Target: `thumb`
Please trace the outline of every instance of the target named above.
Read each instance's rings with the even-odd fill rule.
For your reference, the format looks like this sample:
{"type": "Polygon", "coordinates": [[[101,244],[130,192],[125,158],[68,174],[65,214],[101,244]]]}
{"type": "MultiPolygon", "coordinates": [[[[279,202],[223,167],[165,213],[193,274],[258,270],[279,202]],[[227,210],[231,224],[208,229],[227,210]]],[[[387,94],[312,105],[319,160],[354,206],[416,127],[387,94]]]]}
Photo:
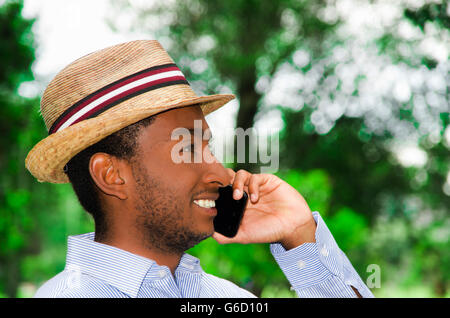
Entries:
{"type": "Polygon", "coordinates": [[[216,240],[219,244],[226,244],[235,243],[236,241],[235,237],[231,238],[225,236],[217,232],[214,232],[212,236],[212,238],[216,240]]]}

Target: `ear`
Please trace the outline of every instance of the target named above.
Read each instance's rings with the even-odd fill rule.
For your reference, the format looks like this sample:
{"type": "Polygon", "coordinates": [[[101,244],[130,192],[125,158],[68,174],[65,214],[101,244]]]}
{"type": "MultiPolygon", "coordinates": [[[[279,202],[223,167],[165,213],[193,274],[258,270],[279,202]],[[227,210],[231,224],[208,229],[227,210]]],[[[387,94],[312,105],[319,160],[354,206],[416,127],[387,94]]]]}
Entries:
{"type": "Polygon", "coordinates": [[[105,153],[97,153],[90,157],[89,169],[92,179],[100,190],[107,195],[113,196],[119,199],[124,200],[128,198],[127,185],[127,166],[125,162],[121,160],[119,160],[115,157],[105,153]]]}

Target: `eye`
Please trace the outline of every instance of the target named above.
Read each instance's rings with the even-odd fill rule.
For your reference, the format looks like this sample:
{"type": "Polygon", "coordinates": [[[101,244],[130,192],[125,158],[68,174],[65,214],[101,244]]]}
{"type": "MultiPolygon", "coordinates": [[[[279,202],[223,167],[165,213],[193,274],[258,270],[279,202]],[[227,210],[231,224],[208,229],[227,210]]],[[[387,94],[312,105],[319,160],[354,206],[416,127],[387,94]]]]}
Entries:
{"type": "MultiPolygon", "coordinates": [[[[194,144],[190,144],[190,145],[185,146],[179,151],[184,153],[187,152],[195,152],[195,148],[194,144]]],[[[210,152],[214,155],[213,149],[214,151],[213,145],[213,141],[214,140],[210,139],[207,145],[208,147],[210,152]]]]}
{"type": "Polygon", "coordinates": [[[194,144],[190,144],[190,145],[183,147],[181,151],[184,152],[190,152],[194,150],[194,144]]]}
{"type": "Polygon", "coordinates": [[[212,139],[210,139],[208,143],[208,146],[210,153],[214,155],[214,149],[212,139]]]}

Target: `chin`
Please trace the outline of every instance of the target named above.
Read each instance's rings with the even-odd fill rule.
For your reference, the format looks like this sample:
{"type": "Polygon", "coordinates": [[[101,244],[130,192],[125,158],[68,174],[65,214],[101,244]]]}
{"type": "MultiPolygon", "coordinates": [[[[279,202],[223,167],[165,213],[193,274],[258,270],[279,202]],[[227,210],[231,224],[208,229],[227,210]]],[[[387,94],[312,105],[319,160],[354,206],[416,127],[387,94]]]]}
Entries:
{"type": "Polygon", "coordinates": [[[214,234],[214,227],[212,223],[211,226],[207,227],[208,228],[199,229],[198,233],[201,234],[198,236],[203,237],[205,237],[202,240],[206,239],[210,237],[214,234]]]}
{"type": "Polygon", "coordinates": [[[198,219],[194,228],[197,233],[201,233],[208,237],[212,235],[215,231],[214,230],[214,222],[213,224],[214,217],[207,217],[209,218],[198,219]]]}
{"type": "Polygon", "coordinates": [[[201,232],[197,232],[196,236],[195,237],[191,237],[191,240],[187,242],[186,246],[184,248],[184,252],[194,247],[199,244],[203,241],[212,236],[212,233],[201,232]]]}

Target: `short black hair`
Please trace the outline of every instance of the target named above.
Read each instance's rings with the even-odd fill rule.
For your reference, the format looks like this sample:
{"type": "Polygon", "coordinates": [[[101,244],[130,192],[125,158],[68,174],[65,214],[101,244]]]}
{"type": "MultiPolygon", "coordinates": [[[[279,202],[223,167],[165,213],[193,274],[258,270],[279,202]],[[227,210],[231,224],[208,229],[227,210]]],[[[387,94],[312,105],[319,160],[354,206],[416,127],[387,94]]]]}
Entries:
{"type": "Polygon", "coordinates": [[[69,179],[81,205],[94,218],[96,235],[105,235],[107,228],[105,214],[102,208],[98,191],[89,171],[89,163],[92,156],[96,153],[103,152],[118,158],[126,160],[129,162],[137,155],[137,138],[141,129],[148,127],[155,119],[154,115],[139,121],[120,130],[110,135],[93,145],[85,149],[73,157],[67,164],[64,170],[69,179]]]}

